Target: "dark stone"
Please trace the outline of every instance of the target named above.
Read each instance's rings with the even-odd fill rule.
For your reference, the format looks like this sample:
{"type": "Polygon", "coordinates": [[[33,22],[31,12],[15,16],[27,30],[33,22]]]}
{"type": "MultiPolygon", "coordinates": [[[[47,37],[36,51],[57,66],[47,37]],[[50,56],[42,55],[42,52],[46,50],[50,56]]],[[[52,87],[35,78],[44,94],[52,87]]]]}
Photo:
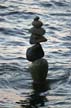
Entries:
{"type": "Polygon", "coordinates": [[[27,49],[26,55],[27,59],[28,60],[32,62],[43,57],[44,56],[44,52],[40,44],[38,42],[37,44],[27,49]]]}
{"type": "Polygon", "coordinates": [[[47,76],[48,70],[48,63],[46,59],[40,58],[42,59],[39,59],[33,62],[32,63],[29,68],[29,70],[30,70],[33,81],[34,82],[38,84],[39,86],[39,83],[44,82],[45,82],[47,76]]]}
{"type": "Polygon", "coordinates": [[[40,35],[41,36],[45,34],[45,30],[43,28],[39,28],[33,27],[28,31],[31,33],[36,35],[40,35]]]}
{"type": "Polygon", "coordinates": [[[30,40],[30,44],[34,44],[42,42],[46,42],[47,40],[44,36],[36,35],[31,35],[30,40]]]}
{"type": "Polygon", "coordinates": [[[34,21],[38,21],[39,19],[39,17],[37,15],[34,19],[34,21]]]}
{"type": "Polygon", "coordinates": [[[43,24],[39,19],[39,17],[37,15],[34,19],[34,21],[32,23],[33,26],[37,28],[40,28],[43,24]]]}
{"type": "Polygon", "coordinates": [[[50,87],[48,82],[46,78],[45,80],[43,80],[39,82],[36,81],[35,83],[33,80],[32,86],[33,90],[37,93],[46,92],[44,91],[50,90],[50,87]]]}
{"type": "Polygon", "coordinates": [[[32,24],[34,27],[39,28],[44,24],[40,21],[33,21],[32,24]]]}

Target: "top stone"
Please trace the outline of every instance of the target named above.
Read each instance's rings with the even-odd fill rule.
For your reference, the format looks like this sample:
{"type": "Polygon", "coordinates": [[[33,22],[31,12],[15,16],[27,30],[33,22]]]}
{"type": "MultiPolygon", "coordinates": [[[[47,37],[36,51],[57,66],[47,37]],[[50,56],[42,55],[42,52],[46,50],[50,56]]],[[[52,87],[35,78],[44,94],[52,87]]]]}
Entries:
{"type": "Polygon", "coordinates": [[[39,19],[39,17],[37,15],[34,19],[34,21],[38,21],[39,19]]]}
{"type": "Polygon", "coordinates": [[[33,26],[37,28],[40,28],[43,24],[40,20],[39,22],[39,17],[37,15],[34,19],[34,21],[32,23],[33,26]]]}

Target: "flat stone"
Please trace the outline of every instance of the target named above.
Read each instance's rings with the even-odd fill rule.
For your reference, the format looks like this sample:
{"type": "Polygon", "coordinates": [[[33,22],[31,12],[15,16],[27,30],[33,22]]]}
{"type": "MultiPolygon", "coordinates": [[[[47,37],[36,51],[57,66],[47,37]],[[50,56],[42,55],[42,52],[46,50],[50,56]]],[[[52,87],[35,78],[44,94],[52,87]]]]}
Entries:
{"type": "Polygon", "coordinates": [[[27,49],[26,56],[27,60],[31,61],[32,62],[43,57],[44,56],[44,52],[40,44],[38,43],[33,46],[27,49]]]}
{"type": "Polygon", "coordinates": [[[34,44],[42,42],[46,42],[47,40],[44,36],[36,35],[31,35],[30,40],[30,44],[34,44]]]}
{"type": "Polygon", "coordinates": [[[38,35],[44,35],[45,34],[45,30],[42,28],[37,28],[33,27],[29,30],[30,32],[30,33],[38,35]]]}
{"type": "Polygon", "coordinates": [[[40,58],[42,59],[35,60],[37,61],[32,62],[29,68],[29,69],[31,73],[32,78],[34,82],[38,82],[39,83],[41,81],[45,81],[46,77],[47,77],[48,69],[48,63],[46,59],[40,58]]]}

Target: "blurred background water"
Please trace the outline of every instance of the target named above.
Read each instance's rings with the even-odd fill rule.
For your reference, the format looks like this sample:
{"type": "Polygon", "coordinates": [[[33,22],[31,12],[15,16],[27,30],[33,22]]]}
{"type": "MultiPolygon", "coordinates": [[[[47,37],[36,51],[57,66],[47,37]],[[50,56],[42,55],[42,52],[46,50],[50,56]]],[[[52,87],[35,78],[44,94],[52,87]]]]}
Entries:
{"type": "MultiPolygon", "coordinates": [[[[48,78],[50,81],[50,89],[48,92],[47,96],[51,96],[53,98],[54,95],[55,97],[52,102],[51,99],[50,99],[48,103],[48,107],[53,108],[70,108],[71,106],[71,0],[0,0],[0,95],[1,96],[0,98],[2,98],[1,94],[3,91],[8,94],[10,91],[14,92],[14,91],[20,95],[28,95],[28,93],[32,90],[31,85],[32,79],[29,71],[28,70],[28,66],[30,63],[26,58],[26,51],[30,44],[29,43],[30,34],[28,31],[31,27],[32,26],[31,24],[35,16],[39,16],[44,25],[43,27],[45,28],[46,32],[45,37],[49,40],[46,42],[41,44],[45,52],[45,59],[47,59],[49,64],[49,67],[48,78]],[[59,101],[57,101],[57,96],[61,97],[59,101]]],[[[7,101],[3,103],[4,99],[4,97],[0,102],[0,106],[5,108],[5,106],[10,107],[9,106],[9,102],[7,97],[7,101]]]]}

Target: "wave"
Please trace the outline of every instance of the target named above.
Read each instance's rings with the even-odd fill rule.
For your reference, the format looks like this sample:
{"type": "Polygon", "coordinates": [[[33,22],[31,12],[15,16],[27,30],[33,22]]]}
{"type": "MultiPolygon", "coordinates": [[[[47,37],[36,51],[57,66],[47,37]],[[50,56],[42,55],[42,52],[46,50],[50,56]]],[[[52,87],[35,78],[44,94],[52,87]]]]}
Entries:
{"type": "Polygon", "coordinates": [[[55,16],[71,16],[71,13],[66,13],[68,12],[64,13],[50,13],[50,15],[55,16]]]}
{"type": "MultiPolygon", "coordinates": [[[[28,69],[21,65],[17,63],[1,63],[0,66],[0,88],[4,88],[5,87],[10,88],[8,87],[17,89],[21,88],[19,89],[26,88],[30,88],[28,87],[32,88],[31,87],[30,79],[32,82],[32,79],[30,73],[29,74],[28,69]]],[[[67,83],[68,80],[70,75],[70,72],[64,73],[63,75],[63,72],[59,75],[60,74],[56,75],[54,76],[56,77],[52,76],[49,72],[48,76],[47,81],[48,79],[47,84],[49,83],[52,89],[55,87],[58,86],[56,83],[64,84],[67,83]],[[54,84],[54,87],[53,86],[54,84]]],[[[56,71],[56,69],[54,70],[54,68],[51,70],[55,71],[56,71]]],[[[50,71],[51,69],[48,70],[50,71]]],[[[58,70],[58,67],[57,68],[58,70]]]]}
{"type": "Polygon", "coordinates": [[[71,41],[71,36],[64,36],[66,37],[62,37],[61,39],[67,41],[71,41]]]}
{"type": "Polygon", "coordinates": [[[24,35],[24,34],[23,30],[22,30],[15,28],[8,28],[0,27],[0,32],[1,32],[6,35],[24,35]]]}
{"type": "Polygon", "coordinates": [[[1,6],[0,4],[0,9],[5,9],[9,7],[2,5],[1,6]]]}
{"type": "Polygon", "coordinates": [[[40,5],[46,7],[52,7],[54,5],[50,2],[42,1],[44,2],[40,2],[40,5]]]}
{"type": "Polygon", "coordinates": [[[25,15],[23,16],[28,15],[30,14],[31,15],[37,14],[35,12],[31,12],[19,11],[9,11],[11,12],[6,12],[0,13],[0,16],[4,16],[15,15],[19,15],[17,16],[23,15],[21,16],[25,15]]]}
{"type": "Polygon", "coordinates": [[[51,8],[56,6],[60,7],[64,7],[69,5],[69,2],[65,1],[59,1],[53,0],[55,1],[52,0],[48,1],[48,2],[43,0],[43,1],[40,2],[40,4],[41,6],[51,8]]]}
{"type": "Polygon", "coordinates": [[[59,7],[64,6],[68,6],[68,2],[66,1],[51,1],[57,6],[61,6],[59,7]]]}
{"type": "Polygon", "coordinates": [[[17,63],[4,63],[0,64],[0,88],[24,88],[26,84],[27,87],[27,81],[30,80],[29,77],[28,73],[26,68],[24,68],[17,63]]]}

